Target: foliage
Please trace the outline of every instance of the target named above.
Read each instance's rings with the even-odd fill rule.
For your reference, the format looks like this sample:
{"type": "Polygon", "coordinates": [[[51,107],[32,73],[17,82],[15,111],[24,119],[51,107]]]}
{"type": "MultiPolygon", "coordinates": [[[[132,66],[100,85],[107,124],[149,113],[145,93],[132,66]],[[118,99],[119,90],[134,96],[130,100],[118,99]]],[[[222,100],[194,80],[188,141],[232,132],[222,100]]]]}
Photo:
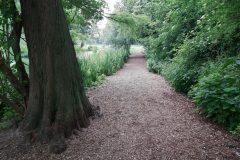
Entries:
{"type": "Polygon", "coordinates": [[[89,32],[89,27],[85,26],[87,27],[82,27],[82,26],[77,24],[73,24],[69,27],[70,29],[70,33],[72,40],[75,45],[78,44],[79,44],[79,42],[83,43],[84,44],[87,39],[89,32]]]}
{"type": "MultiPolygon", "coordinates": [[[[233,58],[227,58],[222,65],[214,65],[209,68],[217,68],[211,72],[214,72],[207,75],[209,76],[204,76],[200,79],[198,84],[189,92],[189,95],[193,97],[193,101],[199,106],[196,108],[202,111],[199,113],[207,113],[207,117],[212,117],[214,122],[215,121],[223,124],[229,128],[229,130],[234,130],[240,122],[240,82],[240,76],[239,72],[240,68],[239,61],[240,57],[233,58]]],[[[206,70],[204,67],[203,70],[206,70]]]]}
{"type": "Polygon", "coordinates": [[[134,41],[134,36],[131,31],[132,30],[126,27],[122,28],[121,28],[119,24],[117,23],[109,22],[105,28],[104,31],[103,36],[105,37],[104,39],[104,43],[108,45],[110,45],[114,48],[118,49],[123,48],[128,52],[130,52],[130,47],[131,45],[134,41]]]}
{"type": "Polygon", "coordinates": [[[151,72],[161,74],[162,70],[161,62],[156,61],[154,58],[149,58],[146,62],[146,68],[151,72]]]}
{"type": "Polygon", "coordinates": [[[240,124],[232,131],[230,131],[230,133],[235,134],[239,136],[240,136],[240,124]]]}
{"type": "Polygon", "coordinates": [[[69,25],[73,23],[78,24],[82,25],[80,26],[85,26],[90,24],[90,20],[94,23],[99,20],[103,19],[103,11],[106,5],[106,2],[103,0],[97,0],[99,1],[91,0],[62,0],[63,6],[66,16],[67,20],[69,25]]]}
{"type": "Polygon", "coordinates": [[[115,5],[115,12],[109,17],[108,18],[112,21],[107,24],[107,25],[104,30],[103,34],[104,38],[104,43],[111,45],[115,48],[123,48],[128,52],[130,52],[130,46],[136,42],[137,42],[139,37],[140,37],[139,32],[141,32],[146,28],[146,24],[150,23],[151,21],[149,17],[143,14],[133,14],[134,10],[135,12],[134,5],[137,1],[138,0],[133,0],[129,1],[125,0],[123,0],[117,5],[115,5]]]}
{"type": "Polygon", "coordinates": [[[93,47],[92,46],[88,46],[87,51],[91,51],[93,47]]]}
{"type": "Polygon", "coordinates": [[[4,107],[2,111],[3,115],[2,122],[0,124],[0,130],[9,129],[12,125],[12,124],[11,120],[14,119],[18,121],[20,120],[20,117],[18,116],[16,111],[9,107],[4,107]]]}
{"type": "Polygon", "coordinates": [[[201,109],[201,113],[207,113],[207,117],[213,117],[213,121],[217,121],[218,123],[222,123],[231,128],[232,130],[240,121],[240,116],[239,118],[240,111],[239,109],[240,105],[239,94],[240,96],[240,91],[237,87],[233,87],[229,84],[234,78],[235,77],[226,76],[222,77],[222,76],[223,75],[215,73],[217,74],[211,74],[207,77],[200,79],[199,84],[198,82],[197,86],[188,94],[194,96],[193,98],[193,102],[196,102],[198,105],[197,109],[201,109]]]}
{"type": "Polygon", "coordinates": [[[97,85],[96,82],[98,82],[104,79],[105,75],[107,76],[112,74],[122,67],[126,61],[129,55],[126,51],[122,50],[109,50],[105,51],[97,50],[97,48],[92,47],[93,54],[89,55],[83,55],[85,54],[80,55],[79,62],[79,64],[83,79],[85,88],[86,87],[90,87],[93,85],[97,85]]]}
{"type": "MultiPolygon", "coordinates": [[[[223,124],[232,130],[239,122],[239,81],[239,71],[238,67],[240,50],[240,27],[239,22],[240,14],[239,9],[240,5],[239,0],[234,1],[220,0],[215,1],[211,0],[202,0],[198,1],[194,0],[187,1],[185,0],[173,0],[165,1],[155,0],[151,1],[147,0],[132,1],[130,2],[123,0],[118,11],[118,20],[124,21],[124,23],[134,26],[134,21],[138,15],[142,15],[148,17],[142,25],[137,25],[132,31],[139,40],[145,47],[146,66],[149,71],[163,75],[178,92],[191,95],[193,99],[198,105],[198,109],[200,109],[215,121],[223,124]],[[132,23],[127,20],[132,18],[132,23]],[[135,5],[130,3],[135,1],[135,5]],[[126,4],[130,4],[128,8],[126,4]]],[[[119,29],[115,29],[118,31],[113,37],[118,35],[119,29]]]]}
{"type": "Polygon", "coordinates": [[[7,121],[3,121],[1,124],[0,122],[0,130],[3,130],[11,128],[12,124],[10,120],[6,120],[7,121]]]}

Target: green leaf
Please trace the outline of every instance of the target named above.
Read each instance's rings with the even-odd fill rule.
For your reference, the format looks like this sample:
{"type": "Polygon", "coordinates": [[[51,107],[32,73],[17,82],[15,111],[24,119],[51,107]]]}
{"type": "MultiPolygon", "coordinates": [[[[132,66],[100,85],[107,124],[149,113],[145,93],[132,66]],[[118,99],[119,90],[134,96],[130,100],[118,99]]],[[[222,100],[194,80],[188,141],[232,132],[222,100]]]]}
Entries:
{"type": "Polygon", "coordinates": [[[231,106],[230,111],[235,112],[236,112],[236,108],[234,107],[232,107],[231,106]]]}
{"type": "Polygon", "coordinates": [[[211,112],[210,114],[209,112],[207,115],[208,118],[212,116],[211,112]]]}
{"type": "Polygon", "coordinates": [[[230,108],[228,107],[230,106],[227,105],[223,106],[223,110],[230,108]]]}
{"type": "Polygon", "coordinates": [[[217,119],[215,116],[213,119],[213,121],[214,123],[217,119]]]}
{"type": "Polygon", "coordinates": [[[223,68],[225,68],[234,62],[233,61],[232,59],[226,59],[224,64],[223,68]]]}
{"type": "Polygon", "coordinates": [[[233,85],[236,81],[238,79],[234,78],[232,79],[230,79],[228,83],[229,83],[230,86],[234,86],[233,85]]]}

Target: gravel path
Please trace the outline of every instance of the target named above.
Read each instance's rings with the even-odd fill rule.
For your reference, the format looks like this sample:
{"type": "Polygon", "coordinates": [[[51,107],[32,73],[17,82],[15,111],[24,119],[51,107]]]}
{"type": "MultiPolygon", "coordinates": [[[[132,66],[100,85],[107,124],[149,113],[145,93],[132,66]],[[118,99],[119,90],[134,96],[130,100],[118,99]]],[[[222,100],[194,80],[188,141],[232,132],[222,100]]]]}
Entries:
{"type": "Polygon", "coordinates": [[[213,123],[203,115],[198,115],[199,111],[195,110],[196,106],[192,103],[190,99],[175,92],[161,76],[148,72],[145,68],[145,60],[140,52],[130,56],[129,60],[122,69],[112,76],[106,78],[106,81],[95,89],[87,92],[90,97],[90,101],[94,104],[100,106],[103,117],[92,120],[90,126],[78,135],[74,135],[67,141],[68,145],[68,150],[59,155],[50,154],[47,150],[32,152],[31,157],[37,159],[66,159],[115,160],[120,159],[129,160],[174,159],[180,160],[187,159],[201,160],[208,159],[212,159],[216,160],[227,159],[231,160],[240,159],[238,151],[239,143],[238,137],[228,134],[225,128],[213,123]]]}

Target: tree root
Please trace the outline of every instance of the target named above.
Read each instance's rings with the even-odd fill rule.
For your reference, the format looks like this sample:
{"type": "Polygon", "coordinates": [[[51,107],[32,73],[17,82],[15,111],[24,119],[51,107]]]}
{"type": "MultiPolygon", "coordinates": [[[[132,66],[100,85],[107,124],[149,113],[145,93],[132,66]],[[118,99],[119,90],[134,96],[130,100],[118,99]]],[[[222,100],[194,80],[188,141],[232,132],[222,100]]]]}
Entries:
{"type": "MultiPolygon", "coordinates": [[[[100,119],[103,115],[100,111],[100,107],[98,106],[92,105],[93,107],[92,108],[94,112],[94,115],[97,115],[100,119]]],[[[94,119],[95,119],[95,116],[91,117],[94,119]]]]}
{"type": "Polygon", "coordinates": [[[59,154],[63,152],[67,149],[67,145],[65,141],[63,139],[55,140],[53,139],[50,143],[50,151],[55,154],[59,154]]]}

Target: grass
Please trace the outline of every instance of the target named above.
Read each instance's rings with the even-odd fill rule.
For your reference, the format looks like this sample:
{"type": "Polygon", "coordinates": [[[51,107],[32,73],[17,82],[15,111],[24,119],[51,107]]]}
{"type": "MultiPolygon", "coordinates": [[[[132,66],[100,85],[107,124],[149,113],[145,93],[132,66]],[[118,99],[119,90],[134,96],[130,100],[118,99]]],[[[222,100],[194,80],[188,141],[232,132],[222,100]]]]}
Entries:
{"type": "Polygon", "coordinates": [[[110,46],[108,45],[103,45],[97,44],[95,45],[84,45],[82,49],[85,51],[90,51],[89,48],[97,48],[99,50],[106,50],[110,49],[110,46]]]}
{"type": "Polygon", "coordinates": [[[110,49],[106,51],[100,50],[96,49],[93,49],[93,53],[90,55],[83,54],[79,56],[79,65],[82,75],[85,88],[88,89],[94,86],[98,85],[98,83],[102,81],[105,77],[111,75],[123,66],[127,59],[129,55],[126,51],[122,50],[116,50],[110,49]]]}

